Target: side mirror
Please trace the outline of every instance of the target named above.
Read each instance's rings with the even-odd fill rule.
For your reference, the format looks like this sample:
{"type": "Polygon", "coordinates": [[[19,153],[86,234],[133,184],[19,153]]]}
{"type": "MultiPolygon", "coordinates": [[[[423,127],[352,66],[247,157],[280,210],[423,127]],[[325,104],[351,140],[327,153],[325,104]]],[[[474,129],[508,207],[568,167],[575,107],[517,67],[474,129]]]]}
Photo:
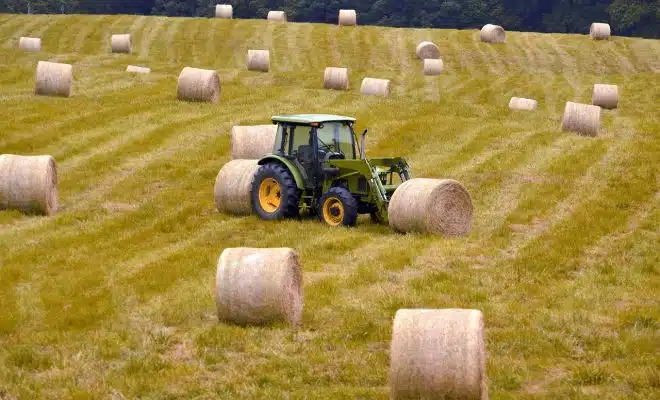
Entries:
{"type": "Polygon", "coordinates": [[[361,136],[360,153],[360,158],[363,159],[365,158],[365,138],[368,131],[368,129],[365,129],[362,134],[361,136]]]}

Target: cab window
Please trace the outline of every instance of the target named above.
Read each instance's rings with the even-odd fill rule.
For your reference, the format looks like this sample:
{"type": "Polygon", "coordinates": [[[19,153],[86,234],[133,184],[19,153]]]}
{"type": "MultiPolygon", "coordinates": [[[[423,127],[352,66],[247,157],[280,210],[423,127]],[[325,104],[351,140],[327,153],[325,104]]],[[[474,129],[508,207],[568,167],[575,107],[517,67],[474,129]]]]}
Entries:
{"type": "Polygon", "coordinates": [[[353,133],[349,125],[345,123],[337,122],[329,122],[323,124],[323,126],[317,129],[317,134],[319,141],[319,148],[324,148],[344,155],[346,159],[356,159],[353,133]]]}

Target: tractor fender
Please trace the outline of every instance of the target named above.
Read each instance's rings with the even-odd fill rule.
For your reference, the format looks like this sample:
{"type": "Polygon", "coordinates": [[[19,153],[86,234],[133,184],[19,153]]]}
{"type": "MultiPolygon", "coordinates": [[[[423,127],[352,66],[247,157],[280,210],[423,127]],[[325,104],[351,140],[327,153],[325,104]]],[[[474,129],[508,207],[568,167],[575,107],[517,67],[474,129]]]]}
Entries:
{"type": "Polygon", "coordinates": [[[279,163],[283,165],[290,171],[293,176],[297,186],[299,189],[304,190],[304,180],[300,172],[296,166],[289,160],[283,157],[276,155],[271,154],[262,158],[258,161],[258,165],[264,165],[272,162],[279,163]]]}

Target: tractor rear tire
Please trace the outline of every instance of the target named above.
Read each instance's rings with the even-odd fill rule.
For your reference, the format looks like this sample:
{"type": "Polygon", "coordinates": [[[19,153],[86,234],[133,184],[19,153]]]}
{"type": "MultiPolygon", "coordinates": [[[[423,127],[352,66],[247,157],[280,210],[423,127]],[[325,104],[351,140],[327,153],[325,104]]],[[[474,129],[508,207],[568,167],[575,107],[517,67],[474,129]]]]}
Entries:
{"type": "Polygon", "coordinates": [[[353,226],[356,224],[358,213],[357,201],[349,191],[342,187],[331,187],[321,198],[318,207],[318,215],[320,220],[331,226],[353,226]]]}
{"type": "Polygon", "coordinates": [[[251,196],[252,200],[252,209],[261,218],[267,220],[277,220],[287,218],[296,218],[299,214],[299,205],[301,196],[301,192],[298,188],[291,172],[285,167],[277,163],[267,163],[259,168],[254,177],[251,196]]]}

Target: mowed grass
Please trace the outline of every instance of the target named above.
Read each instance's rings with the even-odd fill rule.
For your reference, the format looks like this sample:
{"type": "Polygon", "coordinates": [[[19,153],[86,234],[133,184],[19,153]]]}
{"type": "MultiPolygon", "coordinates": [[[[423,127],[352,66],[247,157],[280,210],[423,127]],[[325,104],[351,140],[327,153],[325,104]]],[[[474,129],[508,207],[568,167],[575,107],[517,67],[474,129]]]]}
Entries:
{"type": "Polygon", "coordinates": [[[0,16],[0,153],[54,155],[59,167],[61,213],[52,218],[29,216],[13,211],[0,211],[0,398],[331,398],[386,398],[392,318],[398,308],[474,308],[484,311],[487,329],[488,381],[492,398],[660,398],[660,176],[657,169],[660,158],[660,41],[617,37],[597,43],[584,36],[509,32],[505,46],[479,43],[477,31],[402,29],[370,27],[346,28],[317,24],[126,16],[0,16]],[[216,173],[229,158],[228,133],[232,125],[268,123],[270,115],[301,112],[354,115],[360,131],[368,126],[367,153],[372,156],[400,155],[409,159],[414,177],[456,178],[468,187],[475,205],[474,228],[470,237],[451,239],[419,234],[399,235],[362,217],[355,229],[332,229],[312,220],[269,223],[253,217],[235,217],[215,212],[212,193],[216,173]],[[300,253],[304,270],[305,308],[302,327],[295,331],[285,326],[239,327],[216,322],[213,291],[217,257],[225,247],[292,247],[300,253]],[[593,83],[618,83],[621,95],[619,110],[603,111],[601,136],[591,139],[559,131],[565,101],[590,102],[593,83]],[[220,105],[176,102],[176,79],[184,65],[218,70],[223,84],[220,105]],[[74,96],[68,99],[34,97],[33,93],[35,65],[40,59],[74,64],[74,96]],[[420,40],[433,40],[441,48],[446,70],[440,77],[425,77],[413,51],[420,40]],[[352,86],[347,93],[321,89],[325,66],[349,67],[352,86]],[[392,79],[393,95],[386,99],[359,95],[359,83],[364,76],[392,79]],[[246,72],[247,49],[271,49],[271,73],[246,72]],[[132,33],[133,55],[109,54],[111,33],[132,33]],[[510,96],[535,97],[541,105],[536,113],[508,111],[510,96]],[[31,54],[17,51],[18,39],[22,36],[42,36],[43,53],[31,54]],[[150,66],[153,74],[139,77],[123,72],[128,64],[150,66]]]}

